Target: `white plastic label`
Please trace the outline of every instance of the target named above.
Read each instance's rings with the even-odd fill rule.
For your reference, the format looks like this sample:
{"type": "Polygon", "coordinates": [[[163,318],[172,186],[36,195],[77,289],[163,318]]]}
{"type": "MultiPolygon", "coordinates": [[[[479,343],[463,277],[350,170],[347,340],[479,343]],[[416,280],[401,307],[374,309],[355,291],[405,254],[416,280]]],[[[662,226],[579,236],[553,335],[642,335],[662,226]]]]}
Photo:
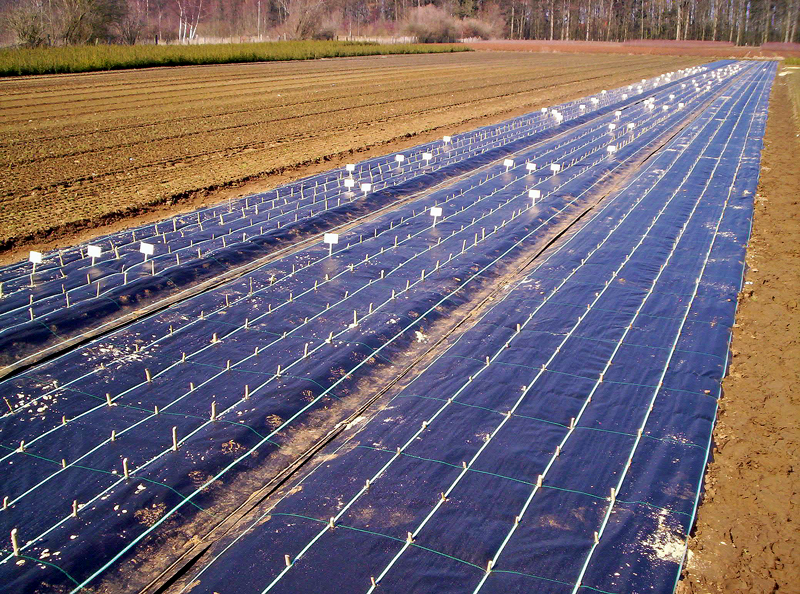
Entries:
{"type": "Polygon", "coordinates": [[[347,188],[352,188],[355,186],[355,182],[352,178],[348,178],[344,180],[344,186],[347,188]]]}
{"type": "Polygon", "coordinates": [[[405,156],[401,154],[399,154],[395,156],[395,161],[397,161],[399,163],[403,162],[405,160],[405,156]]]}
{"type": "Polygon", "coordinates": [[[367,193],[371,191],[372,185],[371,183],[362,183],[360,187],[362,192],[367,193]]]}
{"type": "Polygon", "coordinates": [[[433,156],[432,153],[426,152],[422,155],[423,160],[428,161],[432,160],[433,156]]]}
{"type": "Polygon", "coordinates": [[[345,168],[347,172],[353,172],[355,169],[355,164],[346,164],[345,168]]]}
{"type": "Polygon", "coordinates": [[[324,243],[329,244],[338,244],[339,237],[338,234],[334,233],[325,233],[324,236],[324,243]]]}
{"type": "Polygon", "coordinates": [[[432,207],[430,210],[430,215],[433,217],[441,217],[442,215],[442,208],[440,207],[432,207]]]}
{"type": "Polygon", "coordinates": [[[617,149],[616,145],[609,145],[607,148],[607,152],[610,153],[615,153],[617,149]]]}
{"type": "Polygon", "coordinates": [[[503,165],[507,168],[513,167],[514,165],[514,161],[511,159],[506,159],[503,161],[503,165]]]}
{"type": "Polygon", "coordinates": [[[529,171],[534,171],[536,168],[536,163],[531,162],[527,162],[529,163],[526,163],[526,169],[529,171]]]}
{"type": "Polygon", "coordinates": [[[451,142],[452,139],[451,136],[443,136],[443,143],[447,144],[451,142]]]}
{"type": "Polygon", "coordinates": [[[30,251],[29,254],[29,262],[36,264],[40,264],[43,260],[43,254],[37,251],[30,251]]]}
{"type": "Polygon", "coordinates": [[[153,255],[154,253],[154,245],[149,243],[141,242],[140,245],[140,252],[145,255],[153,255]]]}
{"type": "Polygon", "coordinates": [[[87,253],[88,257],[93,258],[97,258],[101,257],[102,253],[102,247],[94,245],[88,245],[87,248],[87,253]]]}
{"type": "Polygon", "coordinates": [[[556,163],[552,163],[550,166],[551,171],[555,172],[559,172],[561,168],[561,165],[556,163]]]}
{"type": "Polygon", "coordinates": [[[529,191],[529,198],[531,198],[535,200],[540,198],[541,196],[541,191],[537,189],[532,189],[530,190],[529,191]]]}

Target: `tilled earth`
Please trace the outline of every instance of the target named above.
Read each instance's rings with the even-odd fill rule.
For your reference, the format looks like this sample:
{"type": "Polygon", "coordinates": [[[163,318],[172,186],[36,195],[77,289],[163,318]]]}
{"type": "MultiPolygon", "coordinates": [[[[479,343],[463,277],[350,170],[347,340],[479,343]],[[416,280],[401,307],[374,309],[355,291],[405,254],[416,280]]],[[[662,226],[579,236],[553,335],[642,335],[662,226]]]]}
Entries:
{"type": "Polygon", "coordinates": [[[665,56],[531,55],[514,52],[480,52],[465,54],[374,57],[297,62],[187,67],[0,80],[0,165],[6,172],[0,179],[0,256],[5,263],[24,257],[23,249],[56,247],[150,218],[220,200],[230,195],[262,190],[318,169],[415,144],[444,133],[457,131],[704,61],[700,58],[665,56]]]}
{"type": "MultiPolygon", "coordinates": [[[[683,594],[743,592],[799,592],[800,575],[800,486],[797,479],[800,462],[800,309],[798,302],[798,280],[800,276],[800,173],[796,156],[798,144],[786,78],[778,77],[772,92],[759,191],[756,197],[753,231],[747,255],[748,270],[733,333],[731,360],[715,432],[714,458],[706,474],[705,497],[699,511],[684,578],[677,590],[683,594]]],[[[789,77],[800,77],[796,71],[789,77]]]]}

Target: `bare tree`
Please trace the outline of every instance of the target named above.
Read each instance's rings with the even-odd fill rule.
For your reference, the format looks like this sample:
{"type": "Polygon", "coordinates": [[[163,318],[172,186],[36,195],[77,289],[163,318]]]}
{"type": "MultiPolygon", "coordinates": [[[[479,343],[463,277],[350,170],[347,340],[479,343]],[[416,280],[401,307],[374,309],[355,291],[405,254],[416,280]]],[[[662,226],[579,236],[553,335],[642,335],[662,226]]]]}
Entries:
{"type": "Polygon", "coordinates": [[[283,9],[286,15],[284,23],[284,31],[287,38],[294,39],[310,39],[316,37],[320,30],[326,7],[324,0],[280,0],[283,9]]]}
{"type": "Polygon", "coordinates": [[[147,0],[136,0],[129,3],[126,13],[120,20],[118,27],[120,40],[124,43],[130,45],[134,45],[145,30],[147,14],[149,7],[147,0]]]}
{"type": "Polygon", "coordinates": [[[175,0],[178,14],[178,38],[180,42],[184,43],[195,39],[200,20],[203,10],[203,0],[175,0]]]}
{"type": "Polygon", "coordinates": [[[68,44],[82,44],[96,40],[113,40],[113,28],[123,19],[126,12],[126,5],[123,0],[57,0],[56,5],[57,12],[55,19],[59,24],[61,39],[68,44]]]}
{"type": "Polygon", "coordinates": [[[28,0],[20,3],[20,5],[12,9],[6,16],[6,25],[14,34],[19,45],[26,47],[37,47],[45,44],[47,24],[45,20],[44,8],[42,0],[28,0]]]}

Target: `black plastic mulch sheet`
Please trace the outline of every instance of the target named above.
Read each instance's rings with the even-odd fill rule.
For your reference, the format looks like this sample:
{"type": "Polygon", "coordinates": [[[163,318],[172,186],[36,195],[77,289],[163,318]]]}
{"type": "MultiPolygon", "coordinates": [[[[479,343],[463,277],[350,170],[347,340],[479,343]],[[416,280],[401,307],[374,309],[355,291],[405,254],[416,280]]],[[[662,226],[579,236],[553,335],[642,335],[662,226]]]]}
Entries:
{"type": "Polygon", "coordinates": [[[347,592],[672,592],[678,579],[706,463],[743,270],[774,63],[752,66],[685,131],[643,169],[633,183],[609,199],[584,227],[548,251],[533,271],[467,333],[349,439],[339,445],[285,497],[214,547],[185,581],[187,592],[290,592],[347,592]]]}
{"type": "MultiPolygon", "coordinates": [[[[464,589],[463,579],[482,578],[491,555],[508,533],[507,513],[518,516],[540,473],[544,481],[528,507],[559,495],[574,498],[586,521],[560,534],[566,518],[554,516],[547,539],[564,553],[560,561],[548,557],[549,546],[530,554],[524,547],[541,546],[543,535],[511,534],[484,586],[534,575],[563,582],[578,578],[558,568],[588,557],[584,583],[603,586],[593,572],[613,530],[629,530],[631,523],[614,524],[624,509],[681,534],[690,521],[722,372],[753,202],[743,194],[755,185],[772,65],[721,62],[674,79],[627,109],[580,121],[560,135],[514,154],[514,164],[499,163],[340,235],[333,249],[319,243],[0,383],[0,391],[13,412],[0,416],[2,534],[17,530],[19,556],[6,547],[0,560],[0,582],[15,591],[75,590],[96,584],[165,531],[200,518],[219,522],[219,500],[236,478],[293,459],[285,447],[302,430],[331,426],[357,408],[359,382],[391,367],[411,343],[425,343],[431,325],[468,300],[509,263],[523,257],[590,204],[602,183],[720,91],[727,90],[623,190],[591,212],[591,222],[552,251],[536,271],[391,404],[342,454],[307,480],[301,492],[279,504],[266,525],[232,544],[260,569],[251,575],[239,571],[238,551],[225,555],[201,576],[201,591],[260,591],[280,575],[275,588],[314,591],[324,571],[339,571],[343,583],[369,587],[451,483],[480,492],[459,508],[455,489],[435,512],[458,513],[462,518],[431,532],[451,539],[459,554],[436,542],[423,551],[421,531],[380,581],[388,587],[404,566],[418,572],[394,581],[398,589],[464,589]],[[372,481],[359,521],[342,515],[284,575],[285,553],[293,558],[385,463],[392,468],[372,481]],[[670,361],[641,438],[635,427],[663,362],[670,361]],[[605,497],[634,443],[638,444],[607,521],[605,497]],[[667,257],[657,285],[622,342],[619,334],[667,257]],[[337,564],[325,539],[349,535],[354,544],[335,548],[361,569],[337,564]],[[586,407],[581,404],[611,350],[617,358],[586,407]],[[670,498],[687,478],[694,482],[680,506],[670,498]],[[674,408],[655,416],[667,393],[676,394],[674,408]],[[555,443],[566,438],[561,455],[544,471],[555,443]],[[677,451],[685,462],[673,470],[667,462],[677,451]],[[587,439],[586,453],[567,446],[587,439]],[[433,205],[443,209],[435,224],[429,212],[433,205]],[[704,279],[693,296],[692,273],[704,279]],[[541,557],[544,565],[527,567],[524,560],[541,557]],[[557,475],[566,459],[578,463],[557,475]],[[672,435],[674,420],[686,436],[672,435]],[[719,192],[734,186],[729,202],[719,192]],[[711,258],[700,262],[710,240],[711,258]],[[622,261],[627,268],[608,276],[622,261]],[[719,230],[711,223],[723,213],[719,230]]],[[[641,568],[660,566],[642,553],[641,568]]]]}

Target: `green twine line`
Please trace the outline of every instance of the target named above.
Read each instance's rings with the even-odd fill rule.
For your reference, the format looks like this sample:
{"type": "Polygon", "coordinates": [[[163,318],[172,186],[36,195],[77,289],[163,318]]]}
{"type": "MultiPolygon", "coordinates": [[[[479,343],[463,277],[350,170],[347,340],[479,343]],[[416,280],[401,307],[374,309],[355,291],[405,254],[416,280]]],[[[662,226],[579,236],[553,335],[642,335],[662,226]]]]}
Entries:
{"type": "Polygon", "coordinates": [[[543,580],[550,582],[571,586],[573,584],[563,581],[536,575],[534,574],[530,574],[512,570],[508,570],[496,569],[492,568],[492,573],[502,573],[513,574],[543,580]]]}
{"type": "MultiPolygon", "coordinates": [[[[343,341],[348,345],[354,344],[364,346],[372,351],[372,356],[379,357],[390,363],[391,360],[381,354],[376,354],[377,349],[374,348],[365,343],[358,341],[343,341]]],[[[277,333],[265,330],[261,330],[249,325],[248,329],[254,332],[276,336],[283,336],[283,333],[277,333]]],[[[242,328],[241,324],[237,324],[230,322],[226,322],[222,320],[208,320],[214,323],[235,328],[242,328]]],[[[290,337],[287,333],[287,338],[292,338],[302,340],[314,340],[316,337],[310,337],[299,334],[292,334],[290,337]]],[[[224,336],[217,339],[221,342],[228,336],[224,336]]]]}
{"type": "MultiPolygon", "coordinates": [[[[507,480],[532,486],[536,483],[522,479],[469,467],[467,471],[488,475],[507,480]]],[[[563,488],[552,485],[542,484],[541,487],[555,490],[583,495],[595,499],[604,500],[608,497],[593,494],[585,491],[563,488]]],[[[683,515],[689,515],[687,513],[659,506],[642,501],[629,501],[618,498],[615,500],[625,503],[645,505],[652,508],[683,515]]],[[[436,459],[426,458],[401,452],[401,455],[416,459],[435,463],[455,468],[463,468],[460,466],[436,459]]],[[[359,444],[356,448],[361,448],[388,453],[395,454],[396,452],[392,450],[359,444]]]]}
{"type": "MultiPolygon", "coordinates": [[[[373,531],[358,528],[344,524],[336,523],[335,527],[386,538],[401,543],[407,543],[405,539],[373,531]]],[[[473,567],[481,571],[485,571],[484,568],[475,564],[431,548],[420,545],[413,542],[409,545],[450,559],[473,567]]],[[[327,521],[307,516],[301,514],[277,512],[269,515],[274,516],[282,516],[295,517],[312,521],[323,524],[327,524],[327,521]]]]}
{"type": "Polygon", "coordinates": [[[39,319],[35,319],[37,320],[35,321],[47,330],[57,338],[61,339],[61,337],[57,334],[49,327],[43,322],[39,319]]]}
{"type": "MultiPolygon", "coordinates": [[[[188,499],[172,487],[167,484],[143,477],[137,475],[136,480],[140,480],[164,487],[170,490],[176,494],[182,499],[186,500],[188,499]]],[[[112,476],[119,477],[119,475],[110,471],[86,466],[78,464],[71,464],[66,467],[69,468],[74,468],[87,470],[99,473],[107,474],[112,476]]],[[[24,454],[41,460],[55,464],[61,467],[61,462],[39,455],[25,451],[24,454]]],[[[201,511],[207,511],[192,501],[188,501],[201,511]]],[[[11,450],[16,451],[16,448],[11,448],[2,444],[0,447],[11,450]]]]}
{"type": "Polygon", "coordinates": [[[54,568],[61,572],[76,585],[80,587],[80,583],[74,578],[66,571],[62,568],[50,562],[45,561],[41,559],[37,559],[26,555],[20,554],[18,557],[28,559],[36,563],[40,563],[54,568]]]}
{"type": "Polygon", "coordinates": [[[604,594],[615,594],[617,593],[610,592],[597,588],[589,586],[583,585],[581,585],[580,588],[583,588],[604,594]]]}

